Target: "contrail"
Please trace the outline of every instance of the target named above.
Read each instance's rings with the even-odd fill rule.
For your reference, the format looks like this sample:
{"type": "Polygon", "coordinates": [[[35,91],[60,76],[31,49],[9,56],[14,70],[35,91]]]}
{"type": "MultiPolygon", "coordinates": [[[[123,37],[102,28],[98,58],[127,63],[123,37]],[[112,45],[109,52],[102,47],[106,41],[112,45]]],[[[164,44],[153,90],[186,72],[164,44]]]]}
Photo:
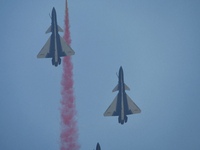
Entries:
{"type": "MultiPolygon", "coordinates": [[[[61,96],[62,94],[61,107],[61,132],[60,137],[61,143],[60,150],[79,150],[80,148],[79,144],[78,143],[78,131],[76,118],[76,113],[75,100],[73,86],[73,65],[71,61],[71,57],[69,56],[63,58],[63,72],[61,84],[62,85],[62,89],[61,96]]],[[[68,9],[67,0],[66,0],[65,19],[65,27],[64,38],[66,41],[69,46],[71,43],[70,35],[69,26],[68,9]]]]}

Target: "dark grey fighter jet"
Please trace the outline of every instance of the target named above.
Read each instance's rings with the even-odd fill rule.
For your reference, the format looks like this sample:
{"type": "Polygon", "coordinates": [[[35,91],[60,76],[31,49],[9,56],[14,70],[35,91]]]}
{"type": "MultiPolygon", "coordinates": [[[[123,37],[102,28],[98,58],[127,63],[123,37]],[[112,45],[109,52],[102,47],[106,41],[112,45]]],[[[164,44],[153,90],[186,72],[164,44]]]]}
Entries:
{"type": "Polygon", "coordinates": [[[119,80],[118,84],[113,90],[113,92],[118,91],[119,91],[117,95],[114,100],[105,112],[104,115],[105,116],[119,116],[118,118],[118,122],[122,124],[126,123],[128,119],[127,115],[139,113],[141,112],[140,108],[136,105],[126,93],[125,90],[130,90],[130,88],[124,83],[123,70],[121,66],[119,70],[119,74],[118,76],[119,80]]]}
{"type": "Polygon", "coordinates": [[[59,25],[57,25],[56,11],[54,7],[52,10],[51,18],[52,22],[51,25],[46,32],[47,33],[52,32],[52,33],[48,40],[41,50],[37,56],[37,58],[52,58],[52,65],[57,66],[59,65],[57,64],[61,64],[61,59],[60,57],[66,56],[70,56],[75,54],[75,53],[72,49],[58,33],[59,32],[63,32],[63,31],[59,25]]]}

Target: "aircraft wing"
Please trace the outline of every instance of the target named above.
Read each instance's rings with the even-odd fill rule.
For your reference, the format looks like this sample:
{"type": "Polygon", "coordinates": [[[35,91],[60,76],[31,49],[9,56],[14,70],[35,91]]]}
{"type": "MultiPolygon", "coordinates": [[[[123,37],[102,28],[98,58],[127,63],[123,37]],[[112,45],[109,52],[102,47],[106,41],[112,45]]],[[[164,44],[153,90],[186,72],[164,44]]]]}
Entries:
{"type": "MultiPolygon", "coordinates": [[[[48,33],[52,32],[52,24],[47,30],[45,33],[47,34],[48,33]]],[[[59,32],[63,32],[63,30],[58,24],[57,27],[59,32]]]]}
{"type": "Polygon", "coordinates": [[[64,39],[60,36],[58,37],[60,37],[60,41],[62,48],[63,55],[61,56],[70,56],[75,54],[75,53],[71,47],[67,45],[67,44],[64,39]]]}
{"type": "Polygon", "coordinates": [[[126,94],[127,98],[128,105],[129,111],[130,112],[126,115],[130,114],[134,114],[142,112],[141,111],[139,107],[132,101],[130,97],[126,94]]]}
{"type": "Polygon", "coordinates": [[[49,37],[48,41],[47,41],[39,53],[38,52],[37,58],[49,58],[51,57],[47,54],[49,54],[50,46],[51,37],[49,37]]]}
{"type": "MultiPolygon", "coordinates": [[[[115,85],[117,86],[111,91],[114,92],[119,90],[119,84],[115,85]]],[[[130,88],[124,83],[125,90],[130,90],[130,88]]]]}
{"type": "Polygon", "coordinates": [[[114,113],[116,113],[117,101],[118,96],[117,95],[111,104],[106,111],[105,110],[104,116],[118,116],[114,113]]]}
{"type": "Polygon", "coordinates": [[[130,89],[124,82],[125,90],[130,90],[130,89]]]}
{"type": "Polygon", "coordinates": [[[57,24],[58,30],[59,32],[63,32],[63,29],[58,25],[57,24]]]}
{"type": "Polygon", "coordinates": [[[112,91],[113,92],[120,90],[119,89],[119,85],[118,83],[112,91]]]}
{"type": "Polygon", "coordinates": [[[50,26],[45,33],[47,34],[48,33],[52,32],[52,26],[50,26]]]}

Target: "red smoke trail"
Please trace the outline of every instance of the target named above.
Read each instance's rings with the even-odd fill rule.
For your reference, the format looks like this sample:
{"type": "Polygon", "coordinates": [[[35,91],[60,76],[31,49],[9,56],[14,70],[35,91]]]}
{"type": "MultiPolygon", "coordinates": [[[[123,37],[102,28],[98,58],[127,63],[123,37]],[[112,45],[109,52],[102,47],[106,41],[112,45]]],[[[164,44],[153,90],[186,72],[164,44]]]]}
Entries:
{"type": "MultiPolygon", "coordinates": [[[[60,150],[79,150],[80,147],[77,141],[78,141],[78,135],[77,122],[75,117],[76,115],[75,99],[74,95],[73,86],[73,65],[71,61],[71,57],[69,56],[63,58],[63,72],[61,84],[62,84],[62,93],[61,91],[62,96],[61,105],[62,105],[61,110],[61,132],[60,136],[61,142],[60,150]]],[[[70,35],[69,26],[68,11],[67,0],[66,1],[65,20],[65,29],[64,38],[68,44],[69,46],[71,42],[70,35]]]]}

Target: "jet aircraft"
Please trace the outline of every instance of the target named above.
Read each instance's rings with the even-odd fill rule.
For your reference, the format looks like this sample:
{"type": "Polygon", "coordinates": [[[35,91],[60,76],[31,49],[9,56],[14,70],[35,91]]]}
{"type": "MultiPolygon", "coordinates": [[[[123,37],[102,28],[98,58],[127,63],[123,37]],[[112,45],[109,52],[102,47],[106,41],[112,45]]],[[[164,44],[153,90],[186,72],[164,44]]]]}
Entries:
{"type": "Polygon", "coordinates": [[[119,91],[117,95],[114,100],[105,112],[104,115],[105,116],[118,116],[118,122],[122,124],[126,123],[128,119],[127,115],[136,114],[141,112],[140,108],[136,105],[126,93],[125,90],[130,90],[130,89],[124,82],[123,70],[121,66],[119,70],[119,74],[118,76],[119,80],[118,85],[114,88],[112,92],[119,91]]]}
{"type": "Polygon", "coordinates": [[[63,32],[63,31],[59,25],[57,25],[56,11],[54,7],[53,6],[51,17],[51,26],[47,29],[46,33],[52,32],[52,33],[48,40],[39,53],[38,52],[37,58],[52,58],[52,65],[57,66],[59,65],[57,64],[61,64],[61,59],[60,57],[66,56],[70,56],[75,54],[75,53],[72,48],[68,45],[67,44],[65,40],[57,33],[59,32],[63,32]]]}

